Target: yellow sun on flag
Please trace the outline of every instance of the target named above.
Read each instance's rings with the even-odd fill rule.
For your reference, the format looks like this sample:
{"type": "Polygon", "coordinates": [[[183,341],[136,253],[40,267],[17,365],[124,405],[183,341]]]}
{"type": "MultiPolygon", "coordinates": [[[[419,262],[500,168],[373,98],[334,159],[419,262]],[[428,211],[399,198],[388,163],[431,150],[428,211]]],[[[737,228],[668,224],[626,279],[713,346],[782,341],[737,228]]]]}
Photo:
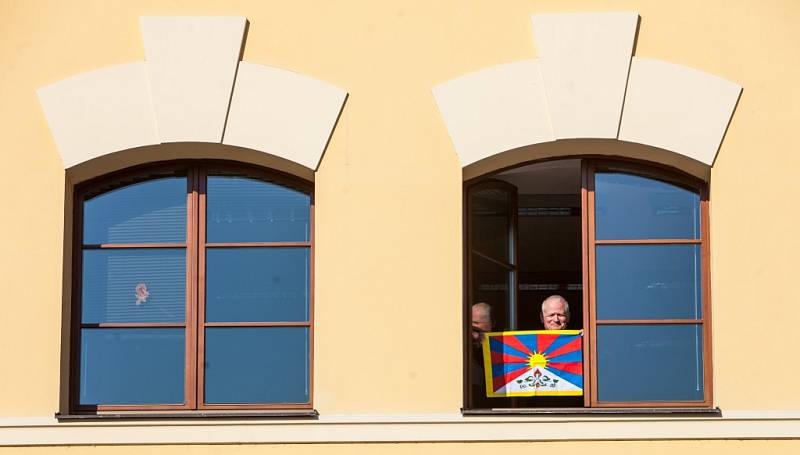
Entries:
{"type": "Polygon", "coordinates": [[[545,368],[547,364],[547,359],[544,355],[540,353],[534,352],[529,359],[528,362],[531,368],[538,366],[542,368],[545,368]]]}

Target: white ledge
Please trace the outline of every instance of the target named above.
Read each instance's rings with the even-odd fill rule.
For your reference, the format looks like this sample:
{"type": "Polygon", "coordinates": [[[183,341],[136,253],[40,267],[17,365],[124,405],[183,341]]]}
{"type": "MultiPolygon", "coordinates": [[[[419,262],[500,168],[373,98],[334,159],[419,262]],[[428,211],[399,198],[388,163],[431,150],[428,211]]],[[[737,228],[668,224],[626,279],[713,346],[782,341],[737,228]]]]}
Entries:
{"type": "Polygon", "coordinates": [[[722,417],[652,416],[584,416],[464,417],[459,414],[361,415],[323,415],[317,420],[242,420],[202,421],[192,420],[59,422],[49,417],[0,418],[0,446],[73,445],[194,444],[267,443],[299,443],[424,442],[533,441],[630,440],[786,439],[800,437],[800,411],[725,411],[722,417]]]}

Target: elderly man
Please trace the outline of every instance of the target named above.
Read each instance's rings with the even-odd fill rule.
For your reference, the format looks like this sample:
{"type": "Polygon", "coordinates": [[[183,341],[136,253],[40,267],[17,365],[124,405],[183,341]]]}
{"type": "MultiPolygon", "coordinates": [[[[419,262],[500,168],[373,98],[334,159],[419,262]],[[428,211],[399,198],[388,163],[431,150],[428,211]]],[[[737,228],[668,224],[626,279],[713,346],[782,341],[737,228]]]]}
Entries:
{"type": "Polygon", "coordinates": [[[542,302],[540,318],[545,330],[563,330],[566,328],[570,318],[570,312],[568,302],[561,295],[552,295],[542,302]]]}
{"type": "Polygon", "coordinates": [[[501,406],[503,402],[502,399],[486,397],[485,375],[484,364],[481,342],[484,333],[489,332],[493,329],[492,308],[490,305],[484,302],[479,302],[471,306],[471,328],[470,365],[471,407],[476,408],[489,408],[501,406]]]}
{"type": "Polygon", "coordinates": [[[483,302],[474,304],[472,307],[471,320],[472,331],[471,333],[473,342],[480,342],[482,334],[492,330],[493,323],[491,313],[491,306],[483,302]]]}

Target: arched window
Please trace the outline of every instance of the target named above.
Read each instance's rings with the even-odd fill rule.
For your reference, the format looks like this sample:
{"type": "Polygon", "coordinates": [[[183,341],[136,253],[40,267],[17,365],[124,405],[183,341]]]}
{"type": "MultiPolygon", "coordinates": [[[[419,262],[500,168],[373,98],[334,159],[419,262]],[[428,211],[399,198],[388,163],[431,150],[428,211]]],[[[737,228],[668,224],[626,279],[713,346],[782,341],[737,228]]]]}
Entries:
{"type": "Polygon", "coordinates": [[[466,280],[465,409],[563,407],[711,407],[711,398],[707,189],[703,182],[672,171],[636,163],[585,159],[568,159],[520,166],[466,183],[466,280]],[[561,296],[568,304],[562,332],[510,335],[502,340],[492,333],[545,330],[541,304],[551,296],[561,296]],[[571,349],[562,348],[553,337],[570,333],[578,335],[571,349]],[[569,387],[553,386],[552,378],[569,383],[569,387]]]}
{"type": "Polygon", "coordinates": [[[192,161],[149,166],[98,179],[76,189],[75,236],[71,387],[72,412],[294,408],[311,409],[313,214],[312,184],[289,176],[238,164],[209,161],[192,161]]]}

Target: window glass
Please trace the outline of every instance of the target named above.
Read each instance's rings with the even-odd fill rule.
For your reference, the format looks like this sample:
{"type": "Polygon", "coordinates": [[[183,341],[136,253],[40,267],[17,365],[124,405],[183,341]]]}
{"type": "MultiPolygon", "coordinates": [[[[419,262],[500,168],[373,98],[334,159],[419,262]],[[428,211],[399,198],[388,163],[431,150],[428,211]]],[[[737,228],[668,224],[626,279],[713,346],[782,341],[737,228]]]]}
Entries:
{"type": "Polygon", "coordinates": [[[128,322],[183,322],[185,318],[186,296],[186,258],[184,249],[144,249],[133,248],[129,249],[107,249],[83,250],[82,318],[82,323],[128,322]]]}
{"type": "Polygon", "coordinates": [[[702,326],[694,324],[598,325],[597,330],[597,355],[598,399],[604,401],[702,401],[704,397],[702,326]]]}
{"type": "Polygon", "coordinates": [[[492,319],[496,330],[509,330],[512,323],[509,312],[510,304],[510,295],[513,288],[513,275],[511,270],[485,258],[477,254],[473,254],[473,274],[472,279],[473,287],[473,298],[475,303],[483,302],[491,306],[492,319]]]}
{"type": "Polygon", "coordinates": [[[250,178],[226,176],[209,176],[207,186],[207,242],[263,242],[308,241],[310,237],[310,195],[280,185],[250,178]]]}
{"type": "Polygon", "coordinates": [[[285,179],[261,169],[200,161],[155,166],[76,188],[76,213],[84,234],[75,247],[79,253],[73,286],[78,292],[71,334],[78,346],[72,353],[70,372],[79,396],[69,396],[75,413],[117,412],[122,405],[126,411],[201,411],[205,409],[263,409],[273,404],[290,403],[292,408],[311,408],[310,346],[313,330],[311,312],[312,196],[297,189],[311,187],[296,179],[289,186],[272,182],[285,179]]]}
{"type": "Polygon", "coordinates": [[[100,328],[98,329],[81,329],[80,396],[80,403],[86,405],[143,404],[181,404],[184,399],[184,330],[180,328],[142,328],[122,329],[100,328]]]}
{"type": "Polygon", "coordinates": [[[306,327],[214,327],[205,329],[205,402],[210,403],[302,403],[309,401],[309,333],[306,327]]]}
{"type": "Polygon", "coordinates": [[[186,221],[187,181],[185,177],[169,177],[156,179],[130,185],[110,191],[88,200],[84,202],[83,239],[84,244],[168,243],[183,243],[186,238],[186,221]]]}
{"type": "Polygon", "coordinates": [[[252,321],[306,321],[309,317],[309,250],[305,248],[211,248],[207,250],[206,294],[206,320],[211,322],[252,321]]]}
{"type": "Polygon", "coordinates": [[[662,181],[630,174],[601,172],[595,174],[595,208],[596,236],[597,240],[612,239],[700,239],[700,201],[699,194],[662,181]]]}
{"type": "Polygon", "coordinates": [[[509,233],[511,218],[509,208],[509,196],[506,190],[492,188],[474,191],[472,197],[472,214],[473,232],[472,237],[473,249],[497,259],[508,262],[509,258],[510,240],[509,233]]]}
{"type": "Polygon", "coordinates": [[[680,244],[658,245],[598,245],[596,260],[596,287],[597,319],[607,319],[701,319],[701,269],[700,246],[696,244],[680,244]]]}

